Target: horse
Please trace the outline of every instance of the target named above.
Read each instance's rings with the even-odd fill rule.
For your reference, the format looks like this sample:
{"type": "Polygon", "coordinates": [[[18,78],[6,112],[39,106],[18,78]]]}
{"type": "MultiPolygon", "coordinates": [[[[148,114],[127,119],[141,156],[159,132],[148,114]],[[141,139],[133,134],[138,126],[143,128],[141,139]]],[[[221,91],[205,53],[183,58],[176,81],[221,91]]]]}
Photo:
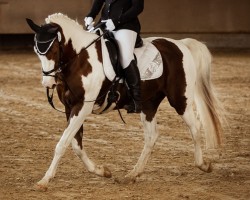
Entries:
{"type": "MultiPolygon", "coordinates": [[[[42,68],[42,85],[48,89],[56,88],[57,93],[60,100],[64,106],[67,122],[67,126],[56,146],[53,159],[45,175],[35,186],[40,190],[47,190],[49,182],[55,175],[59,162],[70,143],[77,156],[82,160],[88,171],[97,175],[108,178],[112,177],[111,171],[104,165],[97,165],[90,159],[84,149],[83,142],[83,126],[85,118],[100,108],[106,100],[106,95],[113,82],[106,77],[103,66],[103,58],[101,41],[99,34],[87,32],[81,24],[65,15],[60,13],[55,13],[47,17],[44,24],[40,26],[36,24],[30,19],[26,19],[28,24],[35,34],[35,41],[34,50],[41,62],[42,68]]],[[[123,179],[124,182],[134,182],[138,176],[142,174],[159,134],[157,127],[156,114],[159,106],[163,99],[167,98],[170,104],[184,121],[189,128],[194,144],[194,153],[195,165],[201,170],[205,172],[212,172],[212,167],[211,162],[205,162],[203,158],[201,144],[201,126],[204,129],[207,148],[217,148],[222,142],[223,126],[222,128],[223,107],[219,100],[211,80],[211,69],[212,55],[205,44],[197,40],[190,38],[179,40],[161,37],[148,38],[159,52],[161,56],[163,65],[163,71],[160,77],[150,80],[141,80],[142,106],[142,110],[140,116],[144,129],[144,147],[138,160],[134,167],[123,179]]],[[[119,98],[112,110],[122,109],[130,101],[125,82],[120,81],[116,88],[119,93],[119,98]]]]}

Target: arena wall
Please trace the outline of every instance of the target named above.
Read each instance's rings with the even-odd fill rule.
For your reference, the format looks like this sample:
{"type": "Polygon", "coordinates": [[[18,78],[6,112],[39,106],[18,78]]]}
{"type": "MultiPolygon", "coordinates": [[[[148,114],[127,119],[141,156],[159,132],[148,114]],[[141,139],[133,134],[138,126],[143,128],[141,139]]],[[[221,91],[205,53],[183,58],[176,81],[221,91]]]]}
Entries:
{"type": "MultiPolygon", "coordinates": [[[[155,36],[155,35],[174,38],[178,39],[186,37],[193,37],[206,42],[209,46],[216,47],[229,47],[250,48],[250,0],[211,0],[207,1],[193,0],[145,0],[145,9],[140,18],[142,25],[142,34],[145,36],[155,36]]],[[[93,1],[94,0],[76,0],[72,1],[64,0],[15,0],[0,0],[0,45],[5,45],[11,42],[9,38],[22,38],[29,37],[26,35],[32,33],[25,21],[25,18],[30,18],[40,24],[44,23],[44,19],[50,14],[57,12],[61,12],[66,14],[70,17],[78,20],[81,24],[93,1]]]]}

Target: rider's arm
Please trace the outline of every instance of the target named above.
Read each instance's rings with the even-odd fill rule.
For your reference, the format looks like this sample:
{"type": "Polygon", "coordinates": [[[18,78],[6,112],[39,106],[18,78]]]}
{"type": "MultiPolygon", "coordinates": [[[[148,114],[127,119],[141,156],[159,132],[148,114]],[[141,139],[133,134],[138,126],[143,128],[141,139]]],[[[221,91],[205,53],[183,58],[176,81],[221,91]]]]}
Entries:
{"type": "Polygon", "coordinates": [[[94,20],[96,16],[97,16],[101,9],[105,1],[106,0],[94,0],[92,7],[88,15],[86,16],[88,17],[92,17],[94,20]]]}
{"type": "Polygon", "coordinates": [[[120,19],[115,19],[118,24],[122,24],[130,21],[137,17],[143,10],[144,8],[144,0],[132,0],[132,4],[131,8],[124,13],[118,18],[120,19]]]}

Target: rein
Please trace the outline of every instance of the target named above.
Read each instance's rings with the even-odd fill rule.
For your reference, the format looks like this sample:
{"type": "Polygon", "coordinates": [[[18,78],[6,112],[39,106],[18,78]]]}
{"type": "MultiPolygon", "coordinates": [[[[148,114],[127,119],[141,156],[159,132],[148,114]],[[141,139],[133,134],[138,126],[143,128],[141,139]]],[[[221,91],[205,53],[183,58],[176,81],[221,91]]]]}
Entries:
{"type": "Polygon", "coordinates": [[[52,89],[52,93],[50,96],[50,91],[49,93],[50,89],[48,87],[46,91],[47,95],[48,103],[50,104],[52,108],[61,113],[67,113],[64,111],[62,111],[58,109],[54,106],[53,99],[54,89],[52,89]]]}

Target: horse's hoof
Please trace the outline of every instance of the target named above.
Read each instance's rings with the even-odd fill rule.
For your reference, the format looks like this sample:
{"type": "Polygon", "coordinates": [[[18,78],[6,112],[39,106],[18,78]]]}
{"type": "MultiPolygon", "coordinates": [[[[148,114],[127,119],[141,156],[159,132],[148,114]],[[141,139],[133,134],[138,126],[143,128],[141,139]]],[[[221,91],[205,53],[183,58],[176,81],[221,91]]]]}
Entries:
{"type": "Polygon", "coordinates": [[[108,167],[100,165],[96,167],[95,170],[96,171],[91,172],[97,175],[102,177],[111,178],[112,176],[112,174],[108,167]]]}
{"type": "Polygon", "coordinates": [[[111,178],[112,176],[112,174],[110,170],[105,166],[103,167],[104,171],[104,175],[103,176],[107,178],[111,178]]]}
{"type": "Polygon", "coordinates": [[[136,182],[136,178],[132,177],[134,178],[130,177],[125,177],[121,179],[117,178],[116,177],[114,181],[117,183],[122,184],[126,184],[135,183],[136,182]]]}
{"type": "Polygon", "coordinates": [[[49,189],[48,188],[46,185],[42,184],[40,184],[39,182],[34,185],[34,189],[37,191],[45,192],[49,189]]]}
{"type": "Polygon", "coordinates": [[[207,163],[209,164],[205,163],[202,165],[197,167],[199,168],[199,169],[207,173],[211,173],[213,170],[213,168],[211,162],[207,163]]]}
{"type": "Polygon", "coordinates": [[[207,171],[205,172],[210,173],[214,170],[213,169],[211,161],[208,165],[207,171]]]}

